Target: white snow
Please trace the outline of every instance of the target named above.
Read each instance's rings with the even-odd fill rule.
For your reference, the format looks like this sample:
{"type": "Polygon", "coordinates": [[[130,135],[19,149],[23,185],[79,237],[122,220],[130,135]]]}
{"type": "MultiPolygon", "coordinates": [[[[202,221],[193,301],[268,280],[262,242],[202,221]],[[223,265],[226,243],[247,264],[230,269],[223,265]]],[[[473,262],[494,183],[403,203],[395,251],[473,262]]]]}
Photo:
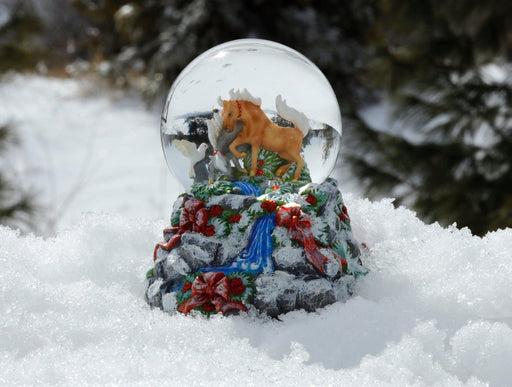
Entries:
{"type": "Polygon", "coordinates": [[[158,112],[146,112],[135,98],[111,100],[106,90],[81,97],[82,82],[17,76],[0,84],[0,117],[15,117],[23,136],[23,155],[21,173],[44,192],[44,142],[49,147],[58,195],[74,185],[73,170],[82,168],[87,153],[79,146],[89,134],[94,138],[91,165],[76,197],[70,202],[54,237],[22,236],[16,231],[0,226],[0,385],[31,384],[198,385],[354,385],[509,385],[512,378],[512,228],[491,233],[482,238],[473,236],[468,230],[425,224],[406,208],[394,209],[391,200],[371,202],[343,191],[356,238],[370,246],[366,263],[372,271],[358,283],[356,295],[345,303],[337,303],[313,314],[298,311],[282,316],[281,321],[249,316],[202,318],[168,314],[148,308],[143,298],[145,272],[152,267],[152,251],[167,223],[173,197],[161,193],[159,168],[166,168],[158,137],[158,112]],[[168,202],[159,212],[154,204],[163,199],[168,202]],[[13,100],[24,95],[25,105],[17,106],[13,100]],[[28,138],[34,132],[40,140],[28,138]]]}
{"type": "Polygon", "coordinates": [[[144,104],[138,97],[119,95],[103,86],[88,81],[55,79],[32,76],[12,75],[2,82],[0,88],[0,124],[11,124],[21,140],[20,146],[10,158],[10,172],[15,174],[35,193],[40,207],[37,232],[44,235],[51,235],[78,222],[83,212],[90,211],[124,215],[133,218],[159,219],[169,210],[173,200],[183,189],[171,176],[162,157],[159,127],[161,107],[150,110],[145,109],[144,104]]]}

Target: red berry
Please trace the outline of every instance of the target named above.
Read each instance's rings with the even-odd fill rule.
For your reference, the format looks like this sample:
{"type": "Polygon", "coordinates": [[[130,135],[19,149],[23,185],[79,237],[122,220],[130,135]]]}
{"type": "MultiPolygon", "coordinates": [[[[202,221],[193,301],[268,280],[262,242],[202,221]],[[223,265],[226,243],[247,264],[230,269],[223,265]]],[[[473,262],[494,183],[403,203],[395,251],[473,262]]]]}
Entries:
{"type": "Polygon", "coordinates": [[[205,312],[211,312],[215,310],[215,306],[210,302],[208,302],[204,304],[203,303],[202,307],[205,312]]]}
{"type": "Polygon", "coordinates": [[[234,215],[228,219],[228,222],[231,223],[235,223],[240,221],[242,217],[240,214],[236,214],[234,215]]]}
{"type": "Polygon", "coordinates": [[[313,194],[309,194],[306,199],[306,201],[313,205],[315,205],[317,203],[317,199],[316,198],[313,194]]]}
{"type": "Polygon", "coordinates": [[[264,165],[264,160],[260,159],[257,160],[257,165],[261,167],[264,165]]]}
{"type": "Polygon", "coordinates": [[[187,282],[183,285],[182,290],[183,294],[184,293],[191,289],[192,285],[192,283],[191,282],[187,282]]]}
{"type": "Polygon", "coordinates": [[[258,176],[260,176],[264,174],[264,171],[261,169],[257,169],[256,174],[258,176]]]}
{"type": "Polygon", "coordinates": [[[246,289],[246,287],[241,278],[236,277],[230,280],[230,293],[236,296],[244,293],[246,289]]]}
{"type": "Polygon", "coordinates": [[[210,217],[216,217],[222,214],[223,210],[223,208],[222,207],[218,205],[215,205],[210,208],[210,212],[209,213],[210,217]]]}
{"type": "Polygon", "coordinates": [[[211,236],[215,234],[215,227],[212,225],[205,227],[202,233],[206,236],[211,236]]]}
{"type": "Polygon", "coordinates": [[[277,205],[274,201],[270,200],[267,200],[261,204],[261,208],[270,213],[274,212],[277,207],[277,205]]]}

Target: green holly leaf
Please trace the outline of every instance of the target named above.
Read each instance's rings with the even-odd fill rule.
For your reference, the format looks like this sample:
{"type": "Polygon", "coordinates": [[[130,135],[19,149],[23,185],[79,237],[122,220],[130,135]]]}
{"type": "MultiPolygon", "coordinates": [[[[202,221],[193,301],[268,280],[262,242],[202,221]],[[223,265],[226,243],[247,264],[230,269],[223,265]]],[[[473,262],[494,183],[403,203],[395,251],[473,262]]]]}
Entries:
{"type": "Polygon", "coordinates": [[[319,217],[311,216],[312,226],[312,230],[314,238],[320,245],[325,246],[330,246],[330,238],[329,227],[326,221],[319,217]]]}
{"type": "Polygon", "coordinates": [[[215,229],[215,235],[219,236],[220,237],[224,237],[230,234],[231,230],[231,226],[229,222],[221,216],[219,216],[214,218],[210,218],[208,223],[209,225],[213,225],[215,229]]]}
{"type": "Polygon", "coordinates": [[[210,197],[225,194],[232,193],[236,187],[233,183],[226,181],[216,181],[211,184],[200,183],[196,183],[192,185],[190,189],[192,194],[197,198],[205,202],[209,200],[210,197]]]}
{"type": "MultiPolygon", "coordinates": [[[[306,162],[304,162],[298,181],[298,183],[299,181],[301,186],[311,182],[311,178],[310,174],[309,169],[306,162]]],[[[294,163],[288,169],[282,177],[283,181],[292,181],[294,178],[295,173],[297,165],[298,164],[294,163]]]]}
{"type": "Polygon", "coordinates": [[[197,273],[185,275],[183,279],[183,284],[182,288],[176,291],[176,297],[178,305],[179,306],[184,302],[191,297],[191,286],[197,276],[204,274],[200,272],[195,272],[197,273]],[[190,284],[190,286],[188,285],[186,284],[190,284]],[[184,290],[185,287],[185,292],[184,290]]]}
{"type": "Polygon", "coordinates": [[[172,214],[171,219],[171,226],[175,227],[179,226],[180,221],[180,217],[182,209],[183,208],[180,208],[172,214]]]}

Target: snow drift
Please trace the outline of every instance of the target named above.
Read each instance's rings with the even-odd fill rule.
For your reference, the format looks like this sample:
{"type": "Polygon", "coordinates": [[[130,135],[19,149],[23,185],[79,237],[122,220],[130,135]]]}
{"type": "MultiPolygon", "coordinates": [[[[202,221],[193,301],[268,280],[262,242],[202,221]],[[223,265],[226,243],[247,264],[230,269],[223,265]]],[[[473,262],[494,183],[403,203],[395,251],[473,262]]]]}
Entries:
{"type": "Polygon", "coordinates": [[[280,321],[244,315],[235,317],[193,318],[151,310],[143,300],[143,281],[146,270],[152,263],[152,250],[164,224],[159,222],[136,222],[113,216],[89,215],[77,226],[49,240],[31,236],[22,237],[14,230],[0,228],[1,291],[0,380],[2,384],[33,383],[104,383],[127,384],[131,383],[212,384],[227,385],[243,379],[249,385],[295,385],[328,384],[347,385],[390,384],[478,384],[506,385],[512,378],[509,362],[512,357],[512,286],[511,275],[512,230],[497,231],[482,238],[472,236],[469,231],[424,224],[405,208],[394,209],[390,201],[374,203],[346,195],[356,236],[370,247],[368,262],[372,272],[359,282],[356,296],[343,303],[336,303],[316,313],[294,312],[284,315],[280,321]]]}
{"type": "MultiPolygon", "coordinates": [[[[242,381],[248,385],[450,385],[508,385],[512,379],[512,229],[493,232],[482,238],[472,236],[469,230],[423,224],[409,209],[394,209],[391,200],[373,202],[350,195],[345,184],[339,184],[351,216],[354,237],[370,247],[366,264],[372,272],[359,282],[356,294],[345,303],[336,303],[314,313],[297,311],[281,316],[281,321],[250,316],[199,318],[171,315],[149,308],[144,299],[144,276],[152,264],[152,252],[169,220],[154,220],[168,215],[176,194],[162,190],[160,167],[167,177],[158,139],[158,113],[143,111],[140,101],[105,98],[102,91],[84,95],[82,82],[17,76],[0,84],[0,118],[12,121],[22,136],[22,150],[15,166],[21,175],[37,186],[50,209],[66,201],[67,210],[56,226],[56,237],[45,239],[0,227],[0,384],[103,384],[230,385],[242,381]],[[77,182],[76,168],[82,190],[67,201],[77,182]],[[79,215],[92,209],[110,213],[79,215]]],[[[174,190],[175,182],[167,183],[174,190]]]]}

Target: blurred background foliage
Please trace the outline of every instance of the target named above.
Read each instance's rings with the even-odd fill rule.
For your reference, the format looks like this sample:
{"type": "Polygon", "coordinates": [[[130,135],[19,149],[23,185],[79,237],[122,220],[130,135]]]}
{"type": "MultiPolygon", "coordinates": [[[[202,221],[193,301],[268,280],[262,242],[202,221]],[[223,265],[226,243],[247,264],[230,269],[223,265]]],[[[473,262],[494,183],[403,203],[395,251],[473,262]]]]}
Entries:
{"type": "Polygon", "coordinates": [[[459,227],[467,226],[477,235],[512,225],[512,86],[512,3],[508,0],[411,1],[405,0],[329,0],[321,1],[251,0],[238,2],[221,0],[149,0],[142,2],[119,0],[0,0],[0,70],[34,71],[61,76],[86,74],[101,77],[118,87],[137,88],[151,103],[160,103],[173,80],[192,59],[214,45],[237,38],[260,38],[274,40],[296,49],[316,63],[330,81],[339,99],[344,125],[343,162],[348,162],[370,198],[395,197],[396,205],[404,204],[415,210],[422,219],[447,225],[456,222],[459,227]]]}
{"type": "Polygon", "coordinates": [[[9,169],[6,168],[7,164],[2,156],[9,148],[16,144],[17,140],[13,129],[6,125],[0,125],[0,164],[1,168],[0,179],[0,224],[4,224],[16,228],[25,228],[31,224],[31,215],[35,209],[33,197],[30,193],[21,191],[12,181],[16,181],[8,173],[9,169]]]}

